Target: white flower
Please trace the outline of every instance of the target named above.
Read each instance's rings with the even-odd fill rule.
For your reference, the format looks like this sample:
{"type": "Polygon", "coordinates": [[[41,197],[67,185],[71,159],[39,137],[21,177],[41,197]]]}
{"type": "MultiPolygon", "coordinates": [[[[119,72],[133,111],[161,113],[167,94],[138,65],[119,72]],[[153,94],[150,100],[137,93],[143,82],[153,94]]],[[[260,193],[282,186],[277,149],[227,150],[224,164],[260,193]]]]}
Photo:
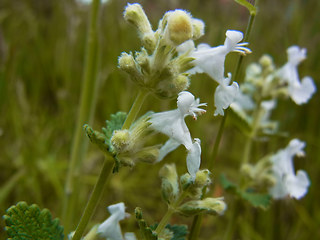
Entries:
{"type": "Polygon", "coordinates": [[[100,235],[100,236],[104,237],[109,240],[123,240],[123,238],[119,222],[120,221],[126,218],[128,215],[125,211],[125,206],[123,202],[117,204],[111,205],[107,208],[110,213],[112,215],[101,224],[99,226],[97,230],[97,231],[100,235]]]}
{"type": "Polygon", "coordinates": [[[207,112],[203,109],[198,107],[206,106],[205,102],[200,104],[199,98],[195,99],[193,95],[190,92],[184,91],[179,93],[177,103],[178,108],[174,110],[157,113],[152,114],[149,121],[152,125],[150,127],[157,131],[162,133],[170,137],[170,138],[163,146],[160,150],[158,161],[160,161],[170,152],[176,149],[180,144],[184,145],[188,152],[187,161],[188,170],[191,175],[195,177],[195,172],[199,169],[200,161],[201,148],[200,147],[200,141],[196,138],[194,143],[193,141],[188,128],[185,122],[184,118],[189,115],[195,119],[197,118],[197,114],[201,114],[207,112]]]}
{"type": "Polygon", "coordinates": [[[300,156],[304,156],[303,148],[305,147],[305,143],[297,139],[293,139],[286,148],[279,151],[270,159],[273,163],[273,172],[275,176],[277,181],[275,186],[273,186],[270,190],[271,195],[276,199],[283,198],[288,195],[297,199],[301,198],[307,193],[310,182],[308,176],[306,172],[302,170],[297,171],[296,175],[293,164],[293,158],[295,155],[300,156]]]}
{"type": "Polygon", "coordinates": [[[231,103],[233,103],[237,96],[239,92],[239,88],[238,84],[234,81],[230,86],[229,84],[231,80],[231,73],[228,73],[228,77],[223,80],[217,87],[215,91],[214,98],[214,103],[216,107],[215,111],[214,116],[219,115],[224,115],[224,111],[223,110],[228,108],[229,107],[231,103]]]}
{"type": "Polygon", "coordinates": [[[288,62],[279,70],[278,74],[280,78],[288,84],[288,91],[290,96],[295,103],[299,105],[306,103],[316,91],[316,87],[311,77],[304,77],[300,83],[297,67],[301,62],[306,59],[306,49],[304,48],[301,49],[297,46],[292,46],[287,49],[288,58],[288,62]]]}
{"type": "Polygon", "coordinates": [[[223,110],[229,107],[229,106],[234,100],[237,95],[239,88],[238,84],[234,81],[230,86],[231,78],[231,74],[229,73],[227,78],[225,78],[224,67],[226,55],[231,52],[239,52],[243,54],[251,53],[250,49],[244,47],[249,43],[239,43],[243,38],[242,32],[233,30],[228,30],[226,33],[226,38],[224,44],[216,47],[211,47],[207,44],[199,44],[197,48],[198,49],[194,49],[193,41],[188,41],[179,46],[177,49],[180,54],[188,51],[190,52],[190,56],[194,58],[195,67],[189,71],[190,74],[199,73],[205,72],[213,79],[218,82],[219,86],[217,88],[215,92],[215,102],[216,110],[214,115],[224,115],[223,110]]]}

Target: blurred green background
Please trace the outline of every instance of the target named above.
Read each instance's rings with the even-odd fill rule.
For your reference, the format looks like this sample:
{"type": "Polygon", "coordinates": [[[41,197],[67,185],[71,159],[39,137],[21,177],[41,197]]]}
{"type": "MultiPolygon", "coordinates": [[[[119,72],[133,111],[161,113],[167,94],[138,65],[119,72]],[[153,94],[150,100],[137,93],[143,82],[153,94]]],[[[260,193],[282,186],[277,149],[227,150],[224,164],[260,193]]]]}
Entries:
{"type": "MultiPolygon", "coordinates": [[[[22,200],[50,209],[55,217],[60,217],[71,144],[77,115],[84,63],[84,56],[90,6],[69,0],[0,0],[0,7],[0,193],[0,211],[2,216],[8,207],[22,200]]],[[[272,119],[279,120],[281,130],[289,133],[290,137],[273,137],[269,143],[255,144],[255,156],[261,156],[286,146],[290,139],[296,137],[307,142],[306,158],[295,160],[296,169],[305,169],[308,173],[312,183],[306,196],[301,201],[291,200],[276,201],[267,211],[245,207],[239,210],[237,221],[237,239],[320,239],[320,147],[320,123],[319,94],[316,94],[307,105],[297,106],[290,100],[279,101],[277,110],[273,112],[272,119]]],[[[243,69],[250,62],[257,61],[264,52],[274,57],[275,62],[279,67],[286,62],[286,48],[295,44],[308,49],[308,58],[299,66],[300,76],[311,75],[319,89],[320,33],[320,2],[316,0],[260,0],[258,13],[249,42],[253,53],[244,59],[243,69]]],[[[137,88],[124,73],[117,69],[117,59],[121,52],[139,50],[140,43],[134,28],[123,20],[122,14],[127,1],[110,0],[101,6],[99,25],[99,51],[100,55],[98,73],[99,87],[94,125],[95,130],[103,127],[110,114],[119,111],[128,111],[137,93],[137,88]]],[[[159,170],[162,165],[137,164],[133,169],[125,169],[115,176],[107,188],[91,223],[99,222],[107,217],[106,205],[124,201],[130,214],[137,205],[142,208],[147,221],[153,223],[160,220],[167,206],[161,200],[159,170]]],[[[206,35],[198,42],[206,42],[213,46],[223,44],[226,29],[245,31],[248,19],[248,11],[231,0],[161,0],[157,1],[140,1],[155,29],[159,20],[166,11],[177,8],[186,9],[206,23],[206,35]]],[[[202,166],[205,167],[212,153],[212,148],[221,119],[213,117],[213,94],[216,83],[204,75],[194,77],[189,90],[203,102],[208,102],[208,113],[195,121],[186,119],[193,137],[199,137],[202,141],[202,166]]],[[[232,206],[233,196],[222,193],[218,183],[218,176],[223,172],[232,177],[237,174],[243,147],[243,135],[228,120],[213,173],[215,196],[225,195],[226,202],[232,206]]],[[[81,172],[78,218],[80,216],[102,165],[103,155],[95,146],[89,145],[89,150],[81,172]]],[[[200,239],[222,239],[231,214],[229,210],[222,217],[205,217],[200,239]]],[[[161,100],[151,96],[140,113],[150,110],[159,111],[175,108],[175,100],[161,100]]],[[[185,151],[182,147],[167,158],[164,162],[177,162],[180,175],[185,172],[185,151]]],[[[137,226],[133,218],[122,223],[126,231],[137,231],[137,226]]],[[[237,55],[231,54],[227,59],[226,71],[233,71],[237,55]]],[[[192,220],[175,215],[171,222],[190,224],[192,220]]],[[[0,239],[6,239],[1,220],[0,239]]],[[[243,74],[236,81],[241,82],[243,74]]]]}

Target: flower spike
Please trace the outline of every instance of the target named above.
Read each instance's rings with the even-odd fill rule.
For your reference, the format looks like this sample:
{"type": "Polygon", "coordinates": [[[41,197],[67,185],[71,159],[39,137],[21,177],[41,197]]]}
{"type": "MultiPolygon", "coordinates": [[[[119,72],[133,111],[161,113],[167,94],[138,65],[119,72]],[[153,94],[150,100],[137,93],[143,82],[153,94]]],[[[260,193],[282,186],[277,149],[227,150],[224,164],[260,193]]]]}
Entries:
{"type": "Polygon", "coordinates": [[[279,70],[278,75],[284,82],[288,84],[288,89],[289,95],[294,102],[299,105],[306,103],[312,96],[316,91],[316,87],[311,77],[304,77],[300,83],[297,67],[302,61],[306,59],[306,49],[304,48],[301,49],[297,46],[292,46],[287,49],[288,58],[288,62],[279,70]]]}

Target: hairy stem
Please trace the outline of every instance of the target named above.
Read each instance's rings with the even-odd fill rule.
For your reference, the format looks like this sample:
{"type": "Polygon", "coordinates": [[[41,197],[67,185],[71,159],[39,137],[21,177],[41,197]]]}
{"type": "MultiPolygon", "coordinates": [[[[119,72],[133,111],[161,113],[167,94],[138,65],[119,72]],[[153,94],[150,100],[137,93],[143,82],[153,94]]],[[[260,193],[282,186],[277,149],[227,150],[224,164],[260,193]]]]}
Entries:
{"type": "Polygon", "coordinates": [[[85,230],[87,225],[91,218],[100,199],[102,195],[103,191],[104,188],[108,181],[110,175],[111,175],[114,165],[113,161],[111,161],[106,159],[105,158],[103,167],[97,181],[86,207],[81,218],[74,235],[73,234],[72,240],[80,240],[85,230]]]}
{"type": "Polygon", "coordinates": [[[187,193],[185,190],[184,192],[180,194],[179,198],[171,205],[170,204],[166,213],[161,220],[155,231],[158,235],[159,236],[164,229],[167,224],[169,221],[172,215],[175,211],[176,209],[181,203],[187,195],[187,193]]]}
{"type": "Polygon", "coordinates": [[[137,116],[141,108],[141,107],[149,92],[145,90],[141,89],[138,94],[134,102],[122,127],[123,131],[125,129],[129,129],[132,123],[133,123],[137,116]]]}

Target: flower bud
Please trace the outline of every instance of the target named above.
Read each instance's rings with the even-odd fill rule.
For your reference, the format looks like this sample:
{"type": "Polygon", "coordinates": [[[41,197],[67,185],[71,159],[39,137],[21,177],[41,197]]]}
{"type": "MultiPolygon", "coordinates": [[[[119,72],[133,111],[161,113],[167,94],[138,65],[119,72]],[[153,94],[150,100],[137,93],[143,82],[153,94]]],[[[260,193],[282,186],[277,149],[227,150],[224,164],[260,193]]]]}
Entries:
{"type": "Polygon", "coordinates": [[[194,19],[193,17],[192,21],[193,33],[192,39],[194,40],[198,39],[204,35],[204,31],[205,25],[203,21],[199,19],[194,19]]]}
{"type": "Polygon", "coordinates": [[[151,24],[150,23],[141,5],[137,3],[133,4],[128,3],[128,4],[125,9],[124,14],[124,16],[125,20],[126,20],[135,26],[139,31],[141,35],[142,36],[143,36],[152,32],[151,24]]]}
{"type": "Polygon", "coordinates": [[[142,43],[145,48],[151,53],[155,50],[157,41],[154,33],[152,32],[148,33],[147,33],[142,36],[142,43]]]}
{"type": "Polygon", "coordinates": [[[185,174],[180,177],[180,183],[183,191],[187,190],[193,182],[191,175],[188,173],[185,174]]]}
{"type": "Polygon", "coordinates": [[[124,52],[123,52],[119,58],[118,60],[119,68],[129,74],[132,80],[139,83],[139,82],[143,81],[143,77],[136,63],[132,54],[128,54],[124,52]]]}
{"type": "Polygon", "coordinates": [[[214,214],[223,214],[227,207],[225,201],[224,203],[223,198],[207,198],[203,200],[190,201],[185,203],[181,206],[179,208],[180,213],[187,216],[193,216],[205,212],[203,213],[214,214]]]}
{"type": "Polygon", "coordinates": [[[195,184],[196,185],[202,188],[207,185],[211,184],[210,174],[211,176],[211,174],[209,170],[207,169],[203,170],[200,170],[196,173],[195,184]]]}
{"type": "Polygon", "coordinates": [[[113,146],[117,152],[121,152],[125,151],[125,150],[129,143],[130,137],[129,131],[127,130],[115,130],[111,139],[111,142],[113,146]]]}
{"type": "Polygon", "coordinates": [[[192,38],[193,36],[193,30],[192,19],[190,15],[190,14],[185,11],[181,10],[176,10],[174,11],[169,13],[167,26],[168,36],[171,42],[175,45],[179,45],[184,42],[192,38]]]}
{"type": "Polygon", "coordinates": [[[179,76],[173,80],[173,83],[175,87],[177,93],[181,92],[181,91],[185,90],[189,87],[190,81],[189,77],[188,76],[184,74],[179,74],[181,75],[177,75],[179,76]]]}
{"type": "Polygon", "coordinates": [[[179,190],[178,177],[175,164],[166,164],[160,169],[159,174],[162,180],[162,194],[164,199],[169,203],[175,200],[179,194],[179,190]]]}

